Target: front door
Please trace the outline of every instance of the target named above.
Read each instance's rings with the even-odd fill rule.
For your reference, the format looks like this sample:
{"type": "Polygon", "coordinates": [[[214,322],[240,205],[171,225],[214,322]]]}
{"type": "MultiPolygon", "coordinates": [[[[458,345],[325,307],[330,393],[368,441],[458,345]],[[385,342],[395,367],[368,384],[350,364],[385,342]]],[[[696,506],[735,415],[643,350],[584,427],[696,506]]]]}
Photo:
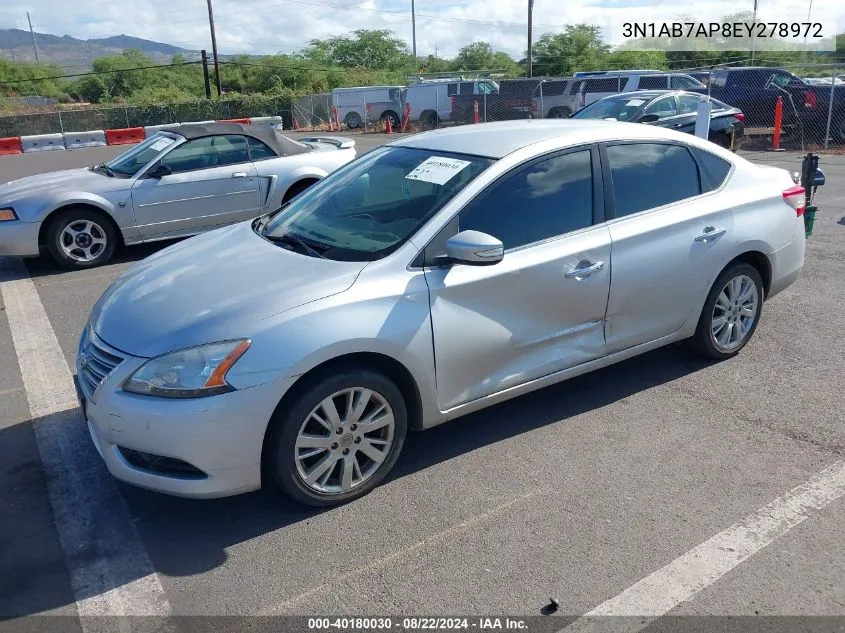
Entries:
{"type": "Polygon", "coordinates": [[[460,212],[457,230],[478,230],[499,238],[505,246],[504,260],[492,266],[455,265],[426,269],[426,279],[429,286],[439,406],[445,410],[602,356],[605,352],[604,319],[610,283],[610,235],[596,207],[603,207],[599,163],[589,147],[534,160],[491,185],[460,212]]]}
{"type": "Polygon", "coordinates": [[[171,174],[156,178],[139,178],[131,191],[137,225],[142,236],[146,238],[183,235],[234,222],[260,212],[259,188],[256,168],[249,160],[246,138],[240,136],[211,136],[191,140],[177,147],[161,158],[160,163],[171,170],[171,174]]]}

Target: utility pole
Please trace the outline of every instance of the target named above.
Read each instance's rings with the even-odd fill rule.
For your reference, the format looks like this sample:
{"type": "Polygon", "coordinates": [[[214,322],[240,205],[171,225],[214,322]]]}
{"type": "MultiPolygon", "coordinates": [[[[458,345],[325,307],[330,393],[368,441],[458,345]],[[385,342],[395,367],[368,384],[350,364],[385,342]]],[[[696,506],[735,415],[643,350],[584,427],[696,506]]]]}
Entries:
{"type": "Polygon", "coordinates": [[[415,65],[416,63],[417,56],[416,39],[415,16],[415,5],[414,0],[411,0],[412,26],[412,51],[415,58],[415,65]]]}
{"type": "Polygon", "coordinates": [[[533,75],[532,53],[533,43],[532,33],[533,13],[533,8],[534,0],[528,0],[528,37],[527,60],[527,77],[532,79],[533,75]]]}
{"type": "Polygon", "coordinates": [[[13,46],[10,43],[9,48],[11,55],[12,62],[16,62],[16,59],[13,46]]]}
{"type": "Polygon", "coordinates": [[[204,48],[201,52],[201,55],[203,71],[205,92],[206,99],[210,99],[211,97],[210,81],[209,76],[207,51],[204,48]]]}
{"type": "Polygon", "coordinates": [[[754,55],[756,28],[756,23],[758,4],[758,0],[754,0],[753,10],[752,25],[751,45],[750,58],[750,65],[753,66],[754,64],[754,55]]]}
{"type": "Polygon", "coordinates": [[[31,21],[29,12],[27,10],[27,16],[29,28],[31,34],[36,63],[40,63],[38,51],[35,37],[34,32],[31,21]]]}
{"type": "Polygon", "coordinates": [[[218,97],[222,96],[222,87],[219,69],[218,49],[217,48],[216,37],[213,14],[212,4],[211,0],[207,0],[212,47],[212,51],[215,71],[216,86],[218,97]]]}

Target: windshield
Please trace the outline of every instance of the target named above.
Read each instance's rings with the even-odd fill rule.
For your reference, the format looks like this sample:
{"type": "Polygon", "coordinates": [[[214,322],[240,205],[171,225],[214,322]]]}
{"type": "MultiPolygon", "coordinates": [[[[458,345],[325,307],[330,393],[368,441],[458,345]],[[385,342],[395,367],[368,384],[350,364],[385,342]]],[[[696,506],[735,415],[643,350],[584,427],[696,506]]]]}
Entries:
{"type": "Polygon", "coordinates": [[[180,137],[176,135],[159,132],[111,160],[106,165],[111,171],[124,176],[131,176],[151,161],[163,150],[176,142],[180,137]]]}
{"type": "Polygon", "coordinates": [[[632,121],[637,117],[643,107],[649,100],[645,98],[638,98],[634,96],[627,96],[623,98],[602,99],[591,104],[573,114],[571,118],[594,119],[613,119],[619,121],[632,121]]]}
{"type": "Polygon", "coordinates": [[[268,239],[280,240],[286,237],[305,243],[309,250],[329,259],[352,261],[372,261],[385,256],[399,247],[453,197],[494,161],[490,159],[467,155],[399,147],[385,147],[373,151],[348,164],[302,194],[272,217],[263,232],[268,239]]]}

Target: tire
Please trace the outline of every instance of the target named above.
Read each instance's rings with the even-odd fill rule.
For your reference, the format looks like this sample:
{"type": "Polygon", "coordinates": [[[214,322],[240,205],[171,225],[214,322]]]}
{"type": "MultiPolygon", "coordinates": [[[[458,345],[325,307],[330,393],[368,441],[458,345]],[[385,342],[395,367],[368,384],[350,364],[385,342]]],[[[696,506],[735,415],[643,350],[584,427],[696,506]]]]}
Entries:
{"type": "Polygon", "coordinates": [[[345,122],[348,129],[356,129],[361,127],[362,121],[360,115],[356,112],[350,112],[346,117],[345,122]]]}
{"type": "Polygon", "coordinates": [[[437,128],[439,122],[439,118],[436,112],[430,111],[421,117],[420,122],[425,129],[433,129],[437,128]]]}
{"type": "Polygon", "coordinates": [[[380,120],[382,123],[386,124],[388,118],[391,120],[391,125],[392,129],[396,130],[400,122],[398,115],[392,111],[386,111],[381,115],[380,120]]]}
{"type": "Polygon", "coordinates": [[[319,180],[314,179],[309,179],[296,182],[286,191],[282,201],[283,204],[287,202],[307,189],[319,180]]]}
{"type": "Polygon", "coordinates": [[[715,281],[704,304],[695,333],[689,342],[693,350],[705,356],[716,359],[726,359],[735,356],[746,345],[753,335],[760,319],[764,297],[763,283],[759,271],[752,265],[742,262],[737,262],[726,268],[715,281]],[[727,320],[721,328],[716,325],[717,319],[727,312],[727,320]],[[749,311],[753,301],[753,315],[744,314],[743,305],[749,311]],[[734,341],[734,332],[739,332],[740,336],[734,341]],[[748,296],[748,300],[742,301],[742,296],[748,296]],[[739,308],[734,303],[740,299],[739,308]],[[727,310],[721,306],[726,303],[727,310]],[[730,286],[738,281],[739,285],[730,286]],[[725,333],[729,338],[725,341],[725,333]]]}
{"type": "Polygon", "coordinates": [[[571,112],[568,108],[556,108],[551,110],[549,114],[549,118],[553,118],[562,119],[568,118],[571,112]]]}
{"type": "Polygon", "coordinates": [[[365,368],[346,368],[317,379],[300,393],[292,404],[274,415],[268,440],[267,466],[277,484],[289,497],[302,504],[319,507],[338,505],[365,495],[378,485],[392,469],[401,451],[407,431],[407,409],[401,393],[395,383],[381,373],[365,368]],[[381,406],[393,412],[393,426],[383,425],[368,432],[354,423],[374,416],[375,423],[385,422],[386,416],[377,413],[381,406]],[[349,395],[353,394],[353,405],[364,401],[365,389],[371,393],[356,420],[354,413],[345,420],[349,395]],[[325,420],[331,417],[324,406],[327,401],[332,401],[339,418],[331,430],[314,415],[325,420]],[[296,445],[301,433],[308,436],[304,447],[296,445]],[[380,463],[368,456],[380,454],[380,463]],[[344,483],[343,472],[349,472],[349,479],[344,483]]]}
{"type": "Polygon", "coordinates": [[[46,235],[47,248],[52,258],[62,267],[68,269],[85,269],[103,265],[111,259],[118,245],[118,235],[110,218],[101,212],[83,207],[77,207],[68,209],[57,214],[50,219],[46,235]]]}

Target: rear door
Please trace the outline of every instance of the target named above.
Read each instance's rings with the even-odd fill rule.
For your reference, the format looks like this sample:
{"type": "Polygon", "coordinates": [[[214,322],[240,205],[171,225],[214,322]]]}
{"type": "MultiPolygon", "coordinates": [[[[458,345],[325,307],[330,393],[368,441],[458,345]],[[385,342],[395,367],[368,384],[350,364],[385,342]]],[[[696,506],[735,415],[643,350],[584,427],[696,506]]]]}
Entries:
{"type": "Polygon", "coordinates": [[[138,179],[132,189],[132,200],[139,231],[144,238],[189,234],[257,215],[260,211],[257,172],[250,159],[246,138],[238,135],[204,137],[190,140],[178,146],[162,157],[160,163],[170,169],[172,173],[160,178],[143,177],[138,179]]]}
{"type": "Polygon", "coordinates": [[[445,231],[478,230],[499,238],[505,246],[504,260],[492,266],[455,265],[425,269],[429,287],[439,406],[445,410],[599,357],[605,353],[604,319],[610,282],[610,234],[602,221],[603,193],[597,151],[587,146],[536,159],[499,179],[467,205],[445,231]]]}
{"type": "Polygon", "coordinates": [[[607,313],[606,334],[608,354],[671,335],[692,319],[696,319],[710,285],[728,257],[733,229],[732,199],[717,191],[732,167],[729,162],[696,148],[691,151],[681,144],[651,141],[609,143],[602,147],[602,161],[612,194],[608,208],[613,253],[613,272],[607,313]],[[710,162],[703,171],[698,164],[704,154],[710,162]]]}

